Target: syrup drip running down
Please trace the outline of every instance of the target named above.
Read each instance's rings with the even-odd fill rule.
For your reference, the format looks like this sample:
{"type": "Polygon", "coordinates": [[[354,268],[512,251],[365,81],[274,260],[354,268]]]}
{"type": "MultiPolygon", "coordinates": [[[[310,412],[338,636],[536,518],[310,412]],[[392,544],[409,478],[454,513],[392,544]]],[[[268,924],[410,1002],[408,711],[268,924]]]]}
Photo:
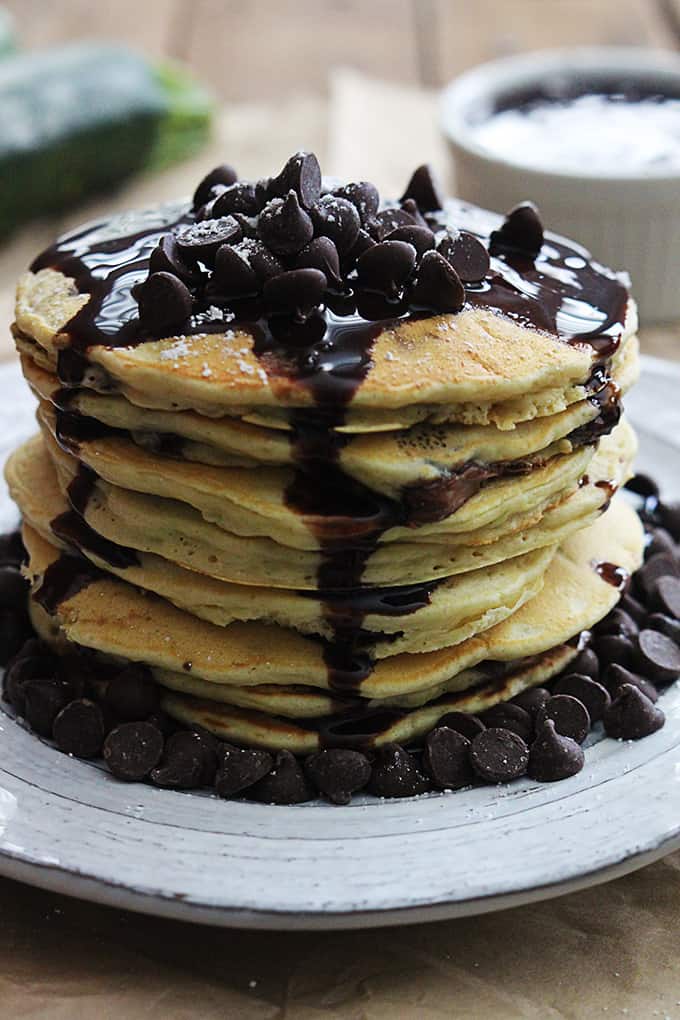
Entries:
{"type": "MultiPolygon", "coordinates": [[[[378,309],[348,293],[313,314],[303,325],[263,318],[257,309],[237,308],[228,329],[252,334],[254,350],[270,380],[295,379],[310,393],[313,407],[292,410],[290,418],[295,470],[286,494],[288,505],[304,516],[319,542],[318,597],[333,635],[323,646],[331,686],[344,691],[358,688],[373,666],[362,646],[377,638],[362,627],[367,615],[410,614],[428,603],[435,583],[372,592],[361,587],[366,562],[390,527],[439,519],[457,508],[489,478],[500,474],[488,465],[467,465],[449,478],[405,493],[402,501],[389,501],[345,475],[339,459],[344,440],[337,430],[345,421],[348,407],[369,371],[375,339],[410,314],[403,306],[382,302],[378,309]]],[[[64,408],[68,388],[102,382],[101,369],[88,361],[88,351],[98,346],[130,347],[150,339],[141,332],[133,287],[147,277],[149,256],[163,234],[192,219],[188,207],[176,205],[85,228],[60,240],[33,262],[33,271],[51,267],[74,279],[78,291],[91,297],[65,328],[70,344],[59,353],[58,368],[64,408]]],[[[602,430],[606,430],[615,412],[611,400],[599,397],[608,379],[602,369],[619,346],[629,295],[621,280],[594,264],[580,247],[549,236],[535,261],[516,254],[493,258],[486,280],[466,287],[466,306],[491,308],[571,343],[591,345],[603,376],[593,399],[602,399],[602,430]]],[[[442,212],[427,215],[434,231],[446,225],[474,233],[488,246],[490,232],[500,226],[501,218],[452,201],[442,212]]],[[[225,331],[225,319],[200,306],[182,331],[188,334],[225,331]]],[[[87,426],[70,414],[59,419],[60,442],[74,444],[86,437],[87,426]]],[[[86,483],[71,496],[79,516],[87,504],[86,483]]],[[[93,537],[80,535],[72,543],[87,548],[93,537]]],[[[574,441],[595,441],[592,430],[574,441]]],[[[64,535],[73,524],[61,522],[64,535]]],[[[53,593],[69,586],[53,585],[53,593]]]]}
{"type": "Polygon", "coordinates": [[[603,561],[596,564],[595,569],[598,575],[608,584],[623,592],[628,584],[630,574],[622,567],[610,562],[603,561]]]}

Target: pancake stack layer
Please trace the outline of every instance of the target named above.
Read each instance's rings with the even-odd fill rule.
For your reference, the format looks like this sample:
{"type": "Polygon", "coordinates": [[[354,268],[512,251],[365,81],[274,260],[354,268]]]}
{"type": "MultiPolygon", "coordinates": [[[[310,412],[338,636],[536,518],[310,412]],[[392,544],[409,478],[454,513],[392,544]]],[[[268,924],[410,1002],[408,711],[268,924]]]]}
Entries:
{"type": "Polygon", "coordinates": [[[415,747],[450,711],[482,711],[556,675],[578,652],[578,637],[613,609],[626,578],[643,559],[638,517],[613,495],[630,475],[636,439],[621,414],[620,397],[637,379],[636,313],[623,280],[595,263],[581,247],[543,232],[533,206],[521,206],[505,219],[440,197],[422,167],[399,202],[380,203],[372,185],[323,182],[314,157],[296,153],[278,177],[250,185],[221,167],[200,185],[193,206],[180,203],[87,226],[41,255],[19,283],[14,332],[26,379],[37,397],[40,434],[15,453],[6,469],[10,488],[23,514],[33,626],[62,655],[78,645],[108,664],[142,663],[163,692],[162,707],[171,717],[238,745],[306,754],[324,747],[375,748],[395,741],[415,747]]]}

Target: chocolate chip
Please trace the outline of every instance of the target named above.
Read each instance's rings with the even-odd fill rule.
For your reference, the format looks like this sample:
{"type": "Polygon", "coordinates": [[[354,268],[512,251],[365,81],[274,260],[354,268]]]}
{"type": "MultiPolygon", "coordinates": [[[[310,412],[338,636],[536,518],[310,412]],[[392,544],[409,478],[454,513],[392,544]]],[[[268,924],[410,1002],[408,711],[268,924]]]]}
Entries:
{"type": "Polygon", "coordinates": [[[547,701],[537,715],[536,724],[537,728],[546,719],[551,719],[555,724],[556,730],[560,735],[570,737],[579,744],[584,741],[590,729],[591,722],[587,707],[575,697],[565,694],[556,694],[547,701]]]}
{"type": "Polygon", "coordinates": [[[650,608],[668,616],[676,620],[680,620],[680,577],[668,576],[662,576],[653,585],[649,594],[649,600],[650,608]]]}
{"type": "Polygon", "coordinates": [[[435,243],[434,235],[429,228],[415,225],[410,225],[397,228],[386,236],[386,240],[392,240],[403,241],[412,244],[416,250],[418,257],[422,256],[428,250],[434,249],[435,243]]]}
{"type": "Polygon", "coordinates": [[[266,751],[257,749],[244,749],[225,743],[220,746],[219,755],[220,759],[215,779],[215,788],[218,795],[224,798],[232,797],[251,787],[257,782],[267,776],[274,766],[274,757],[266,751]]]}
{"type": "Polygon", "coordinates": [[[558,733],[552,719],[544,719],[538,728],[536,737],[530,750],[528,773],[531,778],[540,782],[553,782],[569,778],[582,770],[585,760],[583,749],[576,741],[569,737],[558,733]]]}
{"type": "Polygon", "coordinates": [[[393,798],[414,796],[427,792],[429,785],[427,778],[421,773],[413,756],[398,744],[390,743],[379,747],[376,751],[371,778],[367,789],[376,796],[384,798],[393,798]]]}
{"type": "Polygon", "coordinates": [[[517,734],[503,728],[490,728],[477,735],[472,742],[470,753],[471,764],[476,774],[486,781],[492,783],[505,783],[526,774],[529,758],[529,751],[526,744],[517,734]]]}
{"type": "Polygon", "coordinates": [[[33,634],[22,644],[22,645],[13,658],[11,665],[17,662],[34,657],[48,657],[56,662],[57,658],[51,647],[47,642],[33,634]]]}
{"type": "Polygon", "coordinates": [[[680,541],[680,502],[672,503],[660,503],[659,506],[660,515],[663,526],[671,535],[676,543],[680,541]]]}
{"type": "Polygon", "coordinates": [[[647,536],[648,542],[645,548],[644,555],[646,560],[657,554],[665,554],[676,558],[678,554],[678,548],[671,535],[663,528],[658,527],[650,530],[647,536]]]}
{"type": "Polygon", "coordinates": [[[625,488],[645,498],[653,497],[659,498],[659,488],[656,482],[649,476],[642,473],[637,473],[625,483],[625,488]]]}
{"type": "Polygon", "coordinates": [[[239,225],[244,239],[257,239],[257,234],[258,216],[251,216],[241,213],[236,212],[231,214],[239,225]]]}
{"type": "Polygon", "coordinates": [[[34,731],[39,735],[45,737],[51,737],[55,718],[71,699],[71,692],[69,686],[55,677],[37,677],[26,682],[22,688],[25,707],[23,714],[26,720],[34,731]]]}
{"type": "Polygon", "coordinates": [[[215,268],[208,289],[208,293],[211,299],[224,300],[249,296],[257,294],[260,288],[260,280],[239,246],[224,245],[218,250],[215,261],[215,268]]]}
{"type": "Polygon", "coordinates": [[[511,698],[509,703],[517,705],[529,714],[530,718],[534,720],[540,709],[551,696],[550,691],[543,687],[533,687],[525,690],[511,698]]]}
{"type": "Polygon", "coordinates": [[[104,738],[104,722],[101,708],[89,699],[78,699],[67,704],[56,716],[53,726],[53,739],[59,750],[79,758],[88,759],[97,757],[101,751],[104,738]]]}
{"type": "Polygon", "coordinates": [[[611,738],[627,740],[637,740],[649,735],[663,727],[665,720],[664,712],[634,685],[624,684],[604,716],[605,731],[611,738]]]}
{"type": "Polygon", "coordinates": [[[397,299],[414,269],[416,261],[416,251],[413,245],[400,241],[382,241],[363,253],[357,263],[357,273],[360,286],[383,295],[389,299],[397,299]]]}
{"type": "Polygon", "coordinates": [[[656,630],[644,629],[639,633],[638,638],[639,661],[645,675],[649,675],[653,680],[663,683],[667,683],[675,679],[680,673],[680,648],[666,635],[656,630]]]}
{"type": "Polygon", "coordinates": [[[648,559],[636,574],[636,582],[645,594],[649,598],[658,580],[667,576],[680,577],[680,561],[673,555],[666,553],[657,553],[648,559]]]}
{"type": "Polygon", "coordinates": [[[8,665],[4,675],[3,686],[4,695],[20,716],[24,716],[26,709],[24,690],[25,685],[32,680],[38,678],[52,677],[55,673],[56,659],[47,646],[34,648],[35,654],[22,655],[23,649],[33,642],[26,642],[21,649],[8,665]]]}
{"type": "Polygon", "coordinates": [[[270,192],[271,178],[266,177],[260,179],[255,183],[254,190],[258,211],[261,210],[271,197],[277,197],[270,192]]]}
{"type": "Polygon", "coordinates": [[[616,697],[624,684],[635,686],[651,700],[655,703],[658,698],[658,693],[655,686],[646,678],[637,674],[618,664],[612,664],[604,671],[603,682],[612,698],[616,697]]]}
{"type": "Polygon", "coordinates": [[[416,280],[410,291],[410,302],[415,306],[429,309],[436,312],[456,312],[461,310],[465,302],[465,290],[455,270],[442,255],[434,251],[427,251],[421,259],[418,267],[416,280]]]}
{"type": "Polygon", "coordinates": [[[297,760],[290,752],[285,750],[277,752],[272,770],[248,790],[248,797],[258,802],[283,805],[297,804],[313,799],[315,793],[302,768],[297,760]]]}
{"type": "Polygon", "coordinates": [[[193,263],[201,261],[208,265],[213,265],[218,249],[225,244],[234,244],[241,240],[242,235],[240,226],[233,216],[223,214],[221,217],[197,222],[179,230],[176,235],[177,246],[182,257],[193,263]]]}
{"type": "Polygon", "coordinates": [[[523,708],[515,703],[506,702],[494,705],[482,713],[481,718],[487,728],[497,728],[506,729],[518,735],[528,744],[533,736],[533,723],[532,716],[523,708]]]}
{"type": "Polygon", "coordinates": [[[101,690],[101,677],[95,673],[92,662],[86,656],[76,653],[74,654],[62,654],[55,660],[57,677],[68,686],[72,693],[71,700],[76,700],[85,696],[98,695],[101,690]]]}
{"type": "Polygon", "coordinates": [[[272,315],[292,315],[297,322],[305,322],[316,307],[321,304],[327,285],[326,275],[316,269],[295,269],[281,274],[267,281],[263,289],[263,299],[268,313],[272,315]]]}
{"type": "Polygon", "coordinates": [[[402,227],[417,225],[413,215],[406,210],[395,206],[381,210],[367,222],[366,226],[371,235],[379,242],[383,241],[391,232],[402,227]]]}
{"type": "Polygon", "coordinates": [[[647,609],[628,592],[620,601],[620,607],[635,621],[639,628],[643,623],[647,614],[647,609]]]}
{"type": "Polygon", "coordinates": [[[235,246],[235,250],[244,257],[254,271],[259,281],[264,282],[284,271],[284,267],[281,261],[260,241],[256,239],[244,239],[241,243],[235,246]]]}
{"type": "Polygon", "coordinates": [[[507,215],[500,229],[492,232],[490,236],[490,251],[492,255],[507,254],[520,254],[532,259],[536,258],[540,252],[544,240],[543,229],[536,206],[529,202],[523,202],[512,209],[507,215]]]}
{"type": "Polygon", "coordinates": [[[596,626],[596,633],[598,638],[602,635],[614,635],[634,638],[637,634],[639,629],[634,619],[627,614],[622,608],[615,608],[596,626]]]}
{"type": "Polygon", "coordinates": [[[128,781],[140,781],[148,776],[161,760],[164,744],[163,735],[155,725],[147,721],[123,723],[112,730],[105,739],[103,750],[103,757],[113,775],[120,779],[128,781]]]}
{"type": "Polygon", "coordinates": [[[28,592],[28,583],[17,568],[13,566],[1,566],[0,571],[0,609],[8,609],[13,610],[26,604],[28,592]]]}
{"type": "Polygon", "coordinates": [[[159,337],[164,333],[182,329],[191,315],[192,307],[192,297],[187,287],[175,276],[165,272],[157,272],[150,275],[147,280],[134,288],[134,295],[139,305],[140,322],[144,330],[159,337]]]}
{"type": "Polygon", "coordinates": [[[355,242],[351,249],[343,255],[342,264],[343,270],[346,272],[353,268],[356,262],[363,253],[376,245],[376,242],[367,231],[361,228],[355,242]]]}
{"type": "Polygon", "coordinates": [[[0,565],[9,565],[17,567],[26,560],[26,554],[20,530],[4,534],[0,536],[0,565]]]}
{"type": "Polygon", "coordinates": [[[584,648],[573,658],[567,667],[571,673],[587,676],[595,680],[599,680],[600,668],[598,657],[592,648],[584,648]]]}
{"type": "Polygon", "coordinates": [[[362,223],[365,224],[373,218],[379,207],[379,194],[377,188],[370,182],[363,181],[361,182],[352,182],[332,189],[331,194],[337,197],[345,199],[354,205],[358,212],[362,223]]]}
{"type": "Polygon", "coordinates": [[[161,733],[165,740],[178,731],[180,724],[166,713],[162,711],[157,711],[150,716],[145,721],[155,726],[161,733]]]}
{"type": "Polygon", "coordinates": [[[484,731],[486,727],[482,721],[476,715],[455,711],[447,714],[440,718],[437,725],[440,727],[447,727],[454,730],[459,733],[471,742],[477,734],[484,731]]]}
{"type": "Polygon", "coordinates": [[[310,216],[300,205],[296,192],[291,189],[285,198],[274,198],[265,206],[260,215],[258,223],[258,234],[263,243],[277,255],[292,255],[298,253],[312,238],[314,230],[310,216]]]}
{"type": "Polygon", "coordinates": [[[607,689],[599,683],[584,675],[574,674],[568,674],[557,681],[553,688],[555,695],[569,695],[579,701],[586,707],[591,723],[595,723],[601,719],[605,710],[609,705],[611,700],[607,689]]]}
{"type": "Polygon", "coordinates": [[[470,762],[471,741],[457,731],[446,726],[438,726],[427,735],[423,756],[423,764],[435,785],[441,789],[458,789],[471,784],[475,778],[470,762]]]}
{"type": "Polygon", "coordinates": [[[305,763],[307,773],[317,789],[333,803],[343,805],[348,804],[353,793],[365,787],[371,776],[371,768],[368,758],[359,751],[337,748],[339,749],[325,749],[309,757],[305,763]]]}
{"type": "Polygon", "coordinates": [[[202,768],[200,759],[188,751],[177,751],[170,755],[165,754],[160,764],[150,772],[149,779],[154,785],[165,789],[184,790],[195,789],[201,786],[201,772],[202,768]]]}
{"type": "Polygon", "coordinates": [[[317,157],[313,154],[301,151],[290,157],[278,176],[270,179],[267,186],[268,196],[285,197],[291,189],[295,192],[302,206],[309,210],[320,199],[322,182],[321,171],[317,157]]]}
{"type": "Polygon", "coordinates": [[[158,690],[149,670],[139,665],[131,665],[112,678],[106,687],[105,703],[121,721],[142,721],[159,709],[160,701],[158,690]]]}
{"type": "Polygon", "coordinates": [[[600,663],[601,669],[611,663],[618,663],[625,666],[630,666],[633,662],[635,649],[632,640],[622,635],[603,635],[595,639],[595,647],[600,663]]]}
{"type": "Polygon", "coordinates": [[[421,211],[426,212],[440,210],[443,206],[443,201],[431,169],[428,165],[421,165],[413,173],[401,200],[402,202],[410,198],[414,200],[421,211]]]}
{"type": "Polygon", "coordinates": [[[193,197],[193,205],[194,209],[198,208],[206,203],[214,197],[217,190],[221,188],[225,188],[235,183],[238,178],[235,170],[227,164],[221,164],[208,173],[202,180],[197,187],[193,197]]]}
{"type": "Polygon", "coordinates": [[[220,192],[213,205],[213,214],[219,217],[226,216],[237,212],[247,215],[255,215],[261,208],[260,200],[257,195],[255,185],[248,182],[236,182],[220,192]]]}
{"type": "Polygon", "coordinates": [[[646,629],[656,630],[670,638],[677,644],[680,645],[680,621],[667,616],[661,613],[653,613],[647,617],[645,624],[646,629]]]}
{"type": "Polygon", "coordinates": [[[190,756],[198,759],[200,764],[199,780],[198,785],[205,786],[212,786],[214,782],[218,765],[222,754],[221,744],[209,732],[201,730],[181,730],[170,736],[166,743],[162,764],[176,756],[190,756]]]}
{"type": "Polygon", "coordinates": [[[638,508],[637,512],[640,519],[646,528],[654,528],[662,526],[659,500],[655,497],[650,497],[643,500],[642,506],[638,508]]]}
{"type": "Polygon", "coordinates": [[[323,273],[329,285],[340,287],[342,283],[339,258],[337,250],[330,238],[321,236],[314,239],[299,252],[294,263],[296,268],[309,268],[317,270],[323,273]]]}
{"type": "Polygon", "coordinates": [[[476,283],[484,279],[490,269],[490,260],[488,252],[482,243],[472,233],[462,231],[453,236],[447,235],[437,244],[437,250],[453,267],[463,283],[476,283]]]}
{"type": "Polygon", "coordinates": [[[415,225],[429,229],[427,222],[421,213],[414,199],[408,198],[401,201],[401,209],[412,217],[414,225],[415,225]]]}
{"type": "Polygon", "coordinates": [[[678,559],[678,546],[673,540],[672,535],[667,531],[665,527],[652,527],[647,532],[645,536],[646,542],[644,549],[644,559],[647,560],[659,553],[678,559]]]}
{"type": "Polygon", "coordinates": [[[176,238],[171,234],[167,234],[162,237],[157,246],[152,252],[149,258],[149,273],[166,272],[176,276],[186,284],[190,285],[200,282],[201,273],[194,268],[188,265],[182,258],[176,238]]]}
{"type": "Polygon", "coordinates": [[[0,666],[5,666],[8,662],[19,650],[32,633],[29,621],[24,611],[15,612],[8,609],[0,610],[0,666]]]}
{"type": "Polygon", "coordinates": [[[352,248],[357,240],[361,226],[360,216],[353,202],[331,194],[323,195],[311,212],[315,234],[329,237],[335,245],[338,252],[341,256],[352,248]]]}
{"type": "Polygon", "coordinates": [[[195,220],[199,222],[205,220],[211,220],[217,217],[215,210],[216,198],[213,198],[205,204],[197,208],[195,212],[195,220]]]}
{"type": "Polygon", "coordinates": [[[218,764],[217,741],[208,733],[182,730],[172,734],[166,742],[160,764],[150,772],[150,779],[154,785],[170,789],[190,789],[213,784],[218,764]]]}

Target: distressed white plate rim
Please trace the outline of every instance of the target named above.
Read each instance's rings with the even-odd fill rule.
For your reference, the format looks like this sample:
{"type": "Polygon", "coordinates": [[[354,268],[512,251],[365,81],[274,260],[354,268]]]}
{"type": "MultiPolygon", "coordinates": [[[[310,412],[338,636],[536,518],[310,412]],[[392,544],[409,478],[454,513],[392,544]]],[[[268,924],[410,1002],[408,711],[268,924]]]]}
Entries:
{"type": "MultiPolygon", "coordinates": [[[[680,685],[676,684],[661,698],[668,724],[653,737],[631,744],[595,739],[587,750],[585,770],[572,779],[551,786],[522,780],[507,787],[489,787],[400,801],[359,799],[343,809],[316,803],[287,808],[218,800],[207,795],[184,794],[119,783],[100,768],[60,755],[0,711],[0,874],[55,891],[136,911],[216,925],[279,929],[367,927],[471,915],[565,893],[621,875],[680,847],[680,685]]],[[[679,366],[657,359],[645,359],[642,381],[627,401],[628,413],[641,434],[640,468],[659,477],[668,496],[680,498],[680,443],[679,366]]],[[[33,429],[32,404],[15,364],[0,367],[1,458],[33,429]]],[[[10,526],[17,517],[3,488],[0,494],[0,529],[10,526]]]]}

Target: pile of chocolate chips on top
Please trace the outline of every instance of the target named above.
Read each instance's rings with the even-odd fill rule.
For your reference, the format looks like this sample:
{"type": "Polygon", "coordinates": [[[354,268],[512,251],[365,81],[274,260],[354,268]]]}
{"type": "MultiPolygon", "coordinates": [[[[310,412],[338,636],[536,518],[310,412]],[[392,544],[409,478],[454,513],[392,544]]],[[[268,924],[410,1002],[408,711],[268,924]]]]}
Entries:
{"type": "Polygon", "coordinates": [[[51,739],[59,750],[87,760],[102,757],[116,779],[139,781],[174,790],[209,788],[223,798],[243,797],[264,803],[295,804],[322,795],[333,803],[347,804],[355,792],[364,790],[380,797],[408,797],[434,790],[455,790],[479,783],[503,784],[524,775],[543,783],[575,776],[584,766],[583,743],[593,725],[601,723],[607,737],[634,741],[658,731],[666,720],[658,704],[659,692],[680,677],[680,504],[663,504],[653,481],[639,474],[629,485],[641,503],[638,511],[648,531],[644,563],[632,578],[618,605],[588,633],[582,634],[578,653],[564,671],[543,687],[532,688],[477,715],[453,711],[442,717],[417,748],[390,743],[376,749],[332,747],[300,760],[286,750],[277,753],[225,743],[205,731],[181,726],[162,712],[162,694],[147,668],[133,663],[122,669],[74,646],[71,655],[59,655],[31,633],[25,607],[27,590],[18,568],[24,552],[18,533],[0,538],[0,661],[6,665],[2,696],[38,735],[51,739]]]}
{"type": "MultiPolygon", "coordinates": [[[[212,309],[234,313],[246,302],[256,300],[265,318],[284,317],[303,324],[315,310],[350,295],[365,319],[414,311],[439,313],[460,311],[465,303],[465,285],[479,285],[490,269],[489,251],[475,235],[464,231],[449,231],[436,215],[444,204],[428,166],[417,168],[399,202],[381,203],[377,187],[366,181],[324,187],[318,160],[313,153],[299,152],[291,156],[277,176],[253,183],[239,180],[230,165],[218,166],[202,180],[194,194],[192,213],[185,223],[163,237],[150,258],[149,277],[134,289],[142,330],[153,337],[182,330],[192,315],[212,309]],[[382,314],[368,312],[377,297],[382,314]]],[[[502,227],[491,235],[490,254],[512,251],[534,258],[543,244],[543,230],[534,206],[525,202],[509,213],[502,227]]]]}

